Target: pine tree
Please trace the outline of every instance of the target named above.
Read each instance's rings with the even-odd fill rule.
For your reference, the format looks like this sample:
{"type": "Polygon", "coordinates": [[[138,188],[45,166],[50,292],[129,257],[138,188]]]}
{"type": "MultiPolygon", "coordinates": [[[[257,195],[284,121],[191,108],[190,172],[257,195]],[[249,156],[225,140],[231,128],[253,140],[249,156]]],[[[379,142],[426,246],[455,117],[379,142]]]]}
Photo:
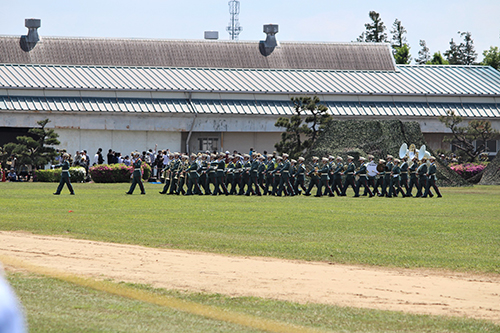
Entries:
{"type": "Polygon", "coordinates": [[[443,58],[442,54],[441,55],[440,51],[434,53],[432,59],[425,64],[429,65],[449,65],[449,62],[443,58]]]}
{"type": "Polygon", "coordinates": [[[410,64],[410,63],[412,59],[410,53],[410,48],[407,44],[403,44],[402,48],[401,46],[396,48],[394,56],[396,64],[410,64]]]}
{"type": "Polygon", "coordinates": [[[401,48],[405,44],[407,44],[407,40],[405,36],[407,32],[407,31],[402,24],[397,18],[393,24],[393,28],[391,31],[392,37],[392,41],[391,45],[395,52],[397,48],[401,48]]]}
{"type": "Polygon", "coordinates": [[[365,24],[366,31],[359,36],[357,40],[359,42],[387,42],[387,33],[385,33],[386,28],[380,17],[379,13],[373,11],[369,11],[369,16],[373,22],[365,24]]]}
{"type": "Polygon", "coordinates": [[[485,50],[483,53],[484,58],[482,63],[481,64],[485,66],[490,66],[498,70],[500,70],[500,54],[499,49],[500,48],[491,46],[489,50],[485,50]]]}
{"type": "Polygon", "coordinates": [[[472,65],[477,58],[477,54],[473,44],[473,40],[470,32],[460,32],[459,30],[458,34],[464,38],[463,42],[457,45],[452,38],[450,42],[450,49],[445,52],[444,54],[451,65],[472,65]]]}
{"type": "Polygon", "coordinates": [[[420,40],[419,44],[422,49],[418,52],[419,57],[416,59],[416,63],[420,65],[423,65],[430,61],[430,51],[426,44],[425,40],[420,40]]]}

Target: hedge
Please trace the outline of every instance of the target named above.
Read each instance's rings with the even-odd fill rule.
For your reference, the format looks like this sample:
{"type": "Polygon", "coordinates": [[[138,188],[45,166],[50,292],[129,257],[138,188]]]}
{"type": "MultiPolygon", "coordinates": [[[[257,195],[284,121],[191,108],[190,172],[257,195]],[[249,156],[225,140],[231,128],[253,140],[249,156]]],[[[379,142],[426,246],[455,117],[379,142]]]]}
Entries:
{"type": "MultiPolygon", "coordinates": [[[[59,182],[61,177],[61,168],[56,169],[42,170],[35,170],[35,176],[36,181],[43,182],[59,182]]],[[[85,168],[81,167],[70,167],[69,171],[71,180],[73,182],[84,182],[86,174],[85,168]]]]}
{"type": "MultiPolygon", "coordinates": [[[[133,166],[127,166],[124,164],[112,164],[110,165],[104,164],[100,165],[97,165],[89,168],[89,172],[93,181],[97,183],[120,183],[129,182],[132,174],[134,170],[133,166]]],[[[142,178],[145,180],[149,179],[151,172],[151,168],[148,164],[144,163],[142,165],[142,178]]]]}

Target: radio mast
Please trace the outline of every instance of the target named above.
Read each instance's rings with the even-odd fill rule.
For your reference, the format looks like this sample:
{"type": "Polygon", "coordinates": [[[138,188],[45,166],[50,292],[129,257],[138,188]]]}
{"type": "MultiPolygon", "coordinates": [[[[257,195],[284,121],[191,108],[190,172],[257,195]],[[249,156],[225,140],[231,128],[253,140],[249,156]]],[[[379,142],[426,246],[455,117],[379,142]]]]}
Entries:
{"type": "Polygon", "coordinates": [[[236,0],[232,0],[228,2],[229,6],[229,10],[231,18],[230,19],[229,26],[225,29],[228,31],[231,40],[238,40],[238,37],[241,31],[243,30],[239,23],[240,3],[241,2],[236,0]]]}

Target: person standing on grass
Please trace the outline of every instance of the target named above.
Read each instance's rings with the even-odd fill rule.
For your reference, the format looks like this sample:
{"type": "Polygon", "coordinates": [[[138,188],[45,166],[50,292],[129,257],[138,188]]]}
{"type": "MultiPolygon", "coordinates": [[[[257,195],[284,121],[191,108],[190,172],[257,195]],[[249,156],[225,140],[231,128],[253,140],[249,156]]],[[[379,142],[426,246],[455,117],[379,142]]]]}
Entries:
{"type": "Polygon", "coordinates": [[[133,162],[132,164],[134,168],[133,175],[133,181],[129,190],[126,194],[131,195],[135,189],[135,188],[138,183],[141,190],[141,195],[146,195],[145,190],[142,181],[142,173],[141,169],[142,161],[139,157],[140,154],[136,151],[133,156],[134,156],[133,162]]]}
{"type": "Polygon", "coordinates": [[[61,175],[61,179],[58,187],[55,193],[52,194],[56,195],[60,195],[61,192],[64,186],[64,184],[66,184],[69,190],[71,195],[75,194],[72,186],[70,180],[70,175],[69,170],[70,166],[69,161],[69,154],[65,153],[63,156],[63,161],[61,164],[55,165],[52,167],[57,168],[61,167],[62,169],[61,175]]]}
{"type": "Polygon", "coordinates": [[[436,184],[436,175],[437,169],[435,163],[435,157],[431,156],[429,159],[431,163],[426,174],[428,179],[427,181],[426,188],[424,195],[421,197],[426,198],[428,194],[431,198],[433,196],[430,189],[432,187],[436,192],[438,198],[441,198],[442,196],[436,184]]]}
{"type": "Polygon", "coordinates": [[[354,179],[355,165],[353,161],[354,161],[354,157],[350,156],[347,156],[348,165],[347,168],[343,174],[345,174],[346,178],[344,183],[342,192],[341,196],[346,196],[346,191],[350,185],[356,194],[356,187],[354,179]]]}

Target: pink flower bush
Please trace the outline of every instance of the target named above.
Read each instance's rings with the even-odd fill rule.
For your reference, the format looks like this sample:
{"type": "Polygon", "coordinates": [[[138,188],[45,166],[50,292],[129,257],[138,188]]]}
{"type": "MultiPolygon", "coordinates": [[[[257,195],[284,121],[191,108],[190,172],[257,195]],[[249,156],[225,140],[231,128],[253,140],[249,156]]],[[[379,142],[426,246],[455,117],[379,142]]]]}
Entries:
{"type": "Polygon", "coordinates": [[[487,165],[485,164],[471,163],[467,163],[465,164],[459,164],[451,165],[450,168],[462,177],[466,179],[470,178],[476,175],[481,172],[485,169],[487,165]]]}
{"type": "MultiPolygon", "coordinates": [[[[89,172],[93,181],[97,183],[112,183],[129,182],[132,174],[134,170],[134,166],[127,166],[124,164],[112,164],[110,165],[104,164],[98,165],[89,168],[89,172]]],[[[143,162],[142,167],[143,179],[148,179],[151,173],[151,167],[143,162]]]]}

